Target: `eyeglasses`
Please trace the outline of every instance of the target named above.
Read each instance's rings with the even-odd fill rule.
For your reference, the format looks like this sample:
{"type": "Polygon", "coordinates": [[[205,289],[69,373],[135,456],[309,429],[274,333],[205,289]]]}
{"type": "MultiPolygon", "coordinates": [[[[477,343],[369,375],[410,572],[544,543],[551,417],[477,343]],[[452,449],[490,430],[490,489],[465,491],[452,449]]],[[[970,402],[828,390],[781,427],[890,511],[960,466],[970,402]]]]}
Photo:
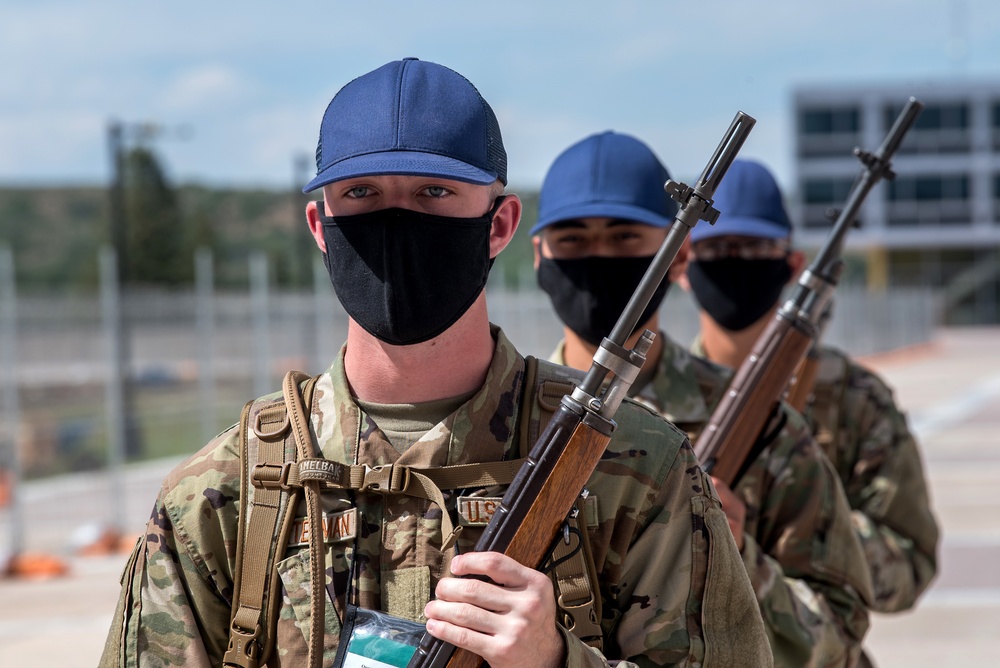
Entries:
{"type": "Polygon", "coordinates": [[[709,261],[732,257],[748,260],[783,259],[789,255],[791,247],[789,242],[780,240],[764,239],[745,239],[720,238],[700,241],[692,245],[692,256],[699,261],[709,261]]]}

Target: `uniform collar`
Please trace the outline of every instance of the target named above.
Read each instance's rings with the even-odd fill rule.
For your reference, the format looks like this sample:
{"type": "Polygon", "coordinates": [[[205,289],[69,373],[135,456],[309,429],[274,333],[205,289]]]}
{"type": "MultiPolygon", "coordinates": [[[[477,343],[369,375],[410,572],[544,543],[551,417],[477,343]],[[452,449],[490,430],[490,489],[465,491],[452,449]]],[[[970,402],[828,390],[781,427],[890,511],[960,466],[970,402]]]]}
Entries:
{"type": "Polygon", "coordinates": [[[350,391],[344,367],[345,344],[336,360],[317,382],[311,414],[312,426],[324,457],[344,463],[366,464],[372,466],[394,463],[418,467],[429,467],[495,461],[516,456],[514,441],[524,370],[524,360],[499,328],[491,325],[491,333],[495,341],[495,350],[483,387],[472,397],[401,454],[392,447],[378,428],[357,405],[350,391]]]}

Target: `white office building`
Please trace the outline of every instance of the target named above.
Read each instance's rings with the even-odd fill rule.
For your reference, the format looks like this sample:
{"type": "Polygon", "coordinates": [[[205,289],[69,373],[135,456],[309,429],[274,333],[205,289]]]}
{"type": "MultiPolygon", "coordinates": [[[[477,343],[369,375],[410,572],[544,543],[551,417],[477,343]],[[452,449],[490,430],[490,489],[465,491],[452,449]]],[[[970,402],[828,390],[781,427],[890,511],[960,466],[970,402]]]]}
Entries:
{"type": "Polygon", "coordinates": [[[896,286],[931,286],[941,290],[946,319],[951,322],[1000,322],[1000,82],[968,81],[911,85],[819,86],[799,88],[794,94],[797,197],[792,205],[798,243],[807,249],[820,246],[830,225],[825,213],[830,206],[841,206],[861,165],[851,152],[856,145],[874,152],[910,95],[924,103],[924,109],[893,161],[896,180],[881,184],[870,195],[860,215],[862,228],[851,232],[848,247],[855,273],[863,271],[869,286],[875,289],[896,286]]]}

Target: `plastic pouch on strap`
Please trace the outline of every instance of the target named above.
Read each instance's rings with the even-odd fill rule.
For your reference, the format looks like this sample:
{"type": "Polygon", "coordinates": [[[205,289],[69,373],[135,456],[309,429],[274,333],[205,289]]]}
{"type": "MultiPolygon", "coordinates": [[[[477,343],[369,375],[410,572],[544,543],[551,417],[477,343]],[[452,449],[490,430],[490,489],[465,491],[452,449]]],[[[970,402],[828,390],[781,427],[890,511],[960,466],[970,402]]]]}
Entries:
{"type": "Polygon", "coordinates": [[[382,612],[364,609],[349,604],[336,656],[333,663],[333,668],[405,668],[413,655],[425,631],[424,625],[408,620],[392,616],[382,612]]]}

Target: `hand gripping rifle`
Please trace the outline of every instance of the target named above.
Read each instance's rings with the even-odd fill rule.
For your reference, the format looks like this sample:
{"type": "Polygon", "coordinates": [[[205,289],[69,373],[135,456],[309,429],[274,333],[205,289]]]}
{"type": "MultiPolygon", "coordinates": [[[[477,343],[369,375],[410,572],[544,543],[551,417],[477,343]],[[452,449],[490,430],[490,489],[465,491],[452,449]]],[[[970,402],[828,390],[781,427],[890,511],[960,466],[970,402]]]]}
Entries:
{"type": "MultiPolygon", "coordinates": [[[[534,569],[542,565],[584,486],[598,464],[616,426],[613,416],[642,366],[655,335],[646,329],[631,350],[624,347],[656,289],[664,277],[691,228],[700,220],[714,221],[719,214],[712,206],[713,193],[740,150],[756,120],[740,111],[694,187],[670,180],[663,187],[679,204],[679,210],[666,238],[609,337],[604,339],[595,356],[592,366],[579,387],[563,399],[511,484],[476,545],[475,551],[499,551],[534,569]],[[613,378],[603,391],[602,387],[609,374],[613,378]]],[[[426,632],[407,668],[474,668],[481,665],[482,657],[437,639],[426,632]]]]}
{"type": "Polygon", "coordinates": [[[891,159],[924,105],[911,97],[875,154],[855,148],[854,153],[862,163],[863,167],[833,228],[823,247],[799,280],[793,295],[779,310],[756,342],[749,356],[745,359],[695,445],[695,451],[707,472],[732,486],[736,483],[748,462],[767,442],[764,432],[775,413],[789,382],[818,332],[822,317],[844,268],[841,252],[846,235],[868,193],[883,178],[892,179],[891,159]]]}

